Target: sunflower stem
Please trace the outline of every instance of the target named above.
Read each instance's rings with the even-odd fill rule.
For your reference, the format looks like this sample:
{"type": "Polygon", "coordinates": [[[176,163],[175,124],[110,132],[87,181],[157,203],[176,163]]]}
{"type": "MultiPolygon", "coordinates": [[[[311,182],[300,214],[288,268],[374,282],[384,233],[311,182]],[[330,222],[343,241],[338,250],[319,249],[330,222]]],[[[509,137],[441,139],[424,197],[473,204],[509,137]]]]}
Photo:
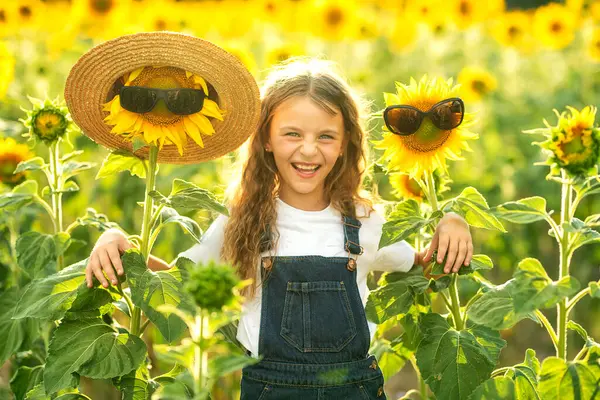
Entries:
{"type": "MultiPolygon", "coordinates": [[[[559,280],[569,275],[569,266],[572,253],[568,247],[570,237],[570,233],[563,228],[564,224],[570,223],[572,211],[572,192],[573,190],[571,181],[566,179],[566,171],[561,170],[563,181],[561,188],[561,233],[559,249],[560,259],[559,280]]],[[[557,357],[566,360],[568,354],[567,337],[568,312],[567,305],[569,299],[565,298],[558,303],[557,308],[557,334],[558,338],[557,347],[557,357]]]]}
{"type": "MultiPolygon", "coordinates": [[[[59,146],[59,139],[49,146],[50,171],[52,180],[48,183],[51,189],[52,207],[54,218],[54,224],[55,234],[63,232],[62,207],[62,167],[59,156],[60,151],[59,146]]],[[[62,254],[57,257],[58,270],[62,270],[64,266],[64,257],[62,254]]]]}
{"type": "MultiPolygon", "coordinates": [[[[149,153],[148,166],[147,170],[144,207],[142,225],[142,240],[140,248],[141,254],[146,264],[147,264],[151,249],[149,245],[151,228],[150,224],[151,220],[153,205],[153,200],[149,193],[155,188],[155,184],[157,167],[158,148],[155,146],[149,146],[149,153]]],[[[135,335],[140,335],[141,331],[140,327],[141,319],[141,309],[136,306],[133,309],[130,324],[130,332],[135,335]]]]}

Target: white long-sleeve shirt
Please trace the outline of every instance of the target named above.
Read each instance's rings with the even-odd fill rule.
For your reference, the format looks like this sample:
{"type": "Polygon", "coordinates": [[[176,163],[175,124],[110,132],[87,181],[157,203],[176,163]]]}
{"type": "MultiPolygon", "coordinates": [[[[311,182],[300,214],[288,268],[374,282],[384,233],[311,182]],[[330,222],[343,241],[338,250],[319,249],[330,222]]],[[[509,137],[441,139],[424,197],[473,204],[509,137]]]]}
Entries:
{"type": "MultiPolygon", "coordinates": [[[[277,248],[262,254],[262,256],[298,256],[315,255],[327,257],[347,257],[348,253],[344,249],[344,236],[340,212],[331,206],[319,211],[306,211],[294,208],[277,198],[277,230],[279,234],[277,248]]],[[[368,297],[367,276],[370,271],[407,271],[413,266],[415,251],[405,240],[378,250],[378,245],[385,220],[373,210],[368,217],[359,214],[357,218],[361,221],[362,225],[359,231],[359,241],[364,250],[357,260],[357,284],[362,302],[365,307],[368,297]]],[[[251,352],[254,357],[258,357],[258,349],[262,298],[260,268],[260,260],[257,260],[257,271],[256,280],[259,284],[254,298],[246,300],[242,307],[242,313],[238,326],[237,339],[251,352]]],[[[228,218],[221,215],[211,225],[202,238],[201,243],[196,244],[189,249],[179,254],[178,257],[185,257],[195,262],[220,261],[220,253],[224,240],[224,229],[228,218]]],[[[376,328],[376,324],[368,321],[370,336],[372,341],[376,328]]]]}

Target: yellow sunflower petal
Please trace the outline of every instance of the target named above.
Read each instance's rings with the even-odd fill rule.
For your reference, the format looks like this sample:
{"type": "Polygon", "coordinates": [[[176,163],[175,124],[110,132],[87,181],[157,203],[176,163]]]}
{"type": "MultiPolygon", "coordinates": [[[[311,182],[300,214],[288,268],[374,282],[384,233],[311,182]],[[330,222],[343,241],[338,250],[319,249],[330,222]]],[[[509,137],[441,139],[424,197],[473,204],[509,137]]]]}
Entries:
{"type": "Polygon", "coordinates": [[[208,96],[208,88],[206,83],[204,79],[203,78],[196,75],[194,75],[194,83],[197,84],[201,85],[205,94],[208,96]]]}
{"type": "Polygon", "coordinates": [[[188,135],[195,141],[198,146],[203,147],[204,147],[203,143],[199,129],[192,120],[188,118],[184,118],[183,121],[185,129],[188,135]]]}
{"type": "Polygon", "coordinates": [[[209,117],[212,117],[217,119],[223,121],[223,115],[224,111],[220,109],[216,102],[213,101],[205,98],[203,107],[201,113],[209,117]]]}
{"type": "Polygon", "coordinates": [[[163,133],[163,136],[165,136],[171,140],[176,146],[180,155],[183,155],[183,144],[180,139],[178,135],[170,130],[168,127],[164,126],[160,127],[163,133]]]}
{"type": "Polygon", "coordinates": [[[202,133],[206,135],[211,135],[215,132],[214,128],[210,122],[207,117],[206,117],[200,113],[195,113],[197,114],[193,114],[189,115],[189,117],[199,128],[201,132],[202,133]]]}
{"type": "Polygon", "coordinates": [[[138,117],[136,114],[122,113],[116,120],[116,125],[111,129],[111,133],[121,134],[122,133],[129,133],[137,121],[138,117]]]}
{"type": "Polygon", "coordinates": [[[141,67],[135,70],[130,73],[128,79],[127,79],[125,84],[128,85],[142,72],[145,67],[141,67]]]}

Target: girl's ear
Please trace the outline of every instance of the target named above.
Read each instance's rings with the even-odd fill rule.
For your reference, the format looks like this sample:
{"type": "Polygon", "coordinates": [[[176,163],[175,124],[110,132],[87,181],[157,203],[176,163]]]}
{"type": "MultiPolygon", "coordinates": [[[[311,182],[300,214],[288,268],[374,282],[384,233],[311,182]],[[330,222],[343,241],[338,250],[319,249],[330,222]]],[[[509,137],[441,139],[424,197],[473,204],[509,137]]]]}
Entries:
{"type": "Polygon", "coordinates": [[[265,146],[265,151],[267,152],[271,152],[271,148],[270,143],[266,143],[265,146]]]}

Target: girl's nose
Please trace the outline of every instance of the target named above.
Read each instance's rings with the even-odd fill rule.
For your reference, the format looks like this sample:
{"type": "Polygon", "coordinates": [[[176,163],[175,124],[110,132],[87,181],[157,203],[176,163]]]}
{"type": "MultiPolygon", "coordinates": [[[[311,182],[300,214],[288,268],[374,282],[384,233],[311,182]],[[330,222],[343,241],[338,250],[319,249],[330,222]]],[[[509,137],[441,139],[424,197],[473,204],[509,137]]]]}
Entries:
{"type": "Polygon", "coordinates": [[[302,145],[301,144],[300,152],[305,156],[309,157],[315,155],[317,152],[317,143],[316,143],[312,141],[304,141],[302,145]]]}

